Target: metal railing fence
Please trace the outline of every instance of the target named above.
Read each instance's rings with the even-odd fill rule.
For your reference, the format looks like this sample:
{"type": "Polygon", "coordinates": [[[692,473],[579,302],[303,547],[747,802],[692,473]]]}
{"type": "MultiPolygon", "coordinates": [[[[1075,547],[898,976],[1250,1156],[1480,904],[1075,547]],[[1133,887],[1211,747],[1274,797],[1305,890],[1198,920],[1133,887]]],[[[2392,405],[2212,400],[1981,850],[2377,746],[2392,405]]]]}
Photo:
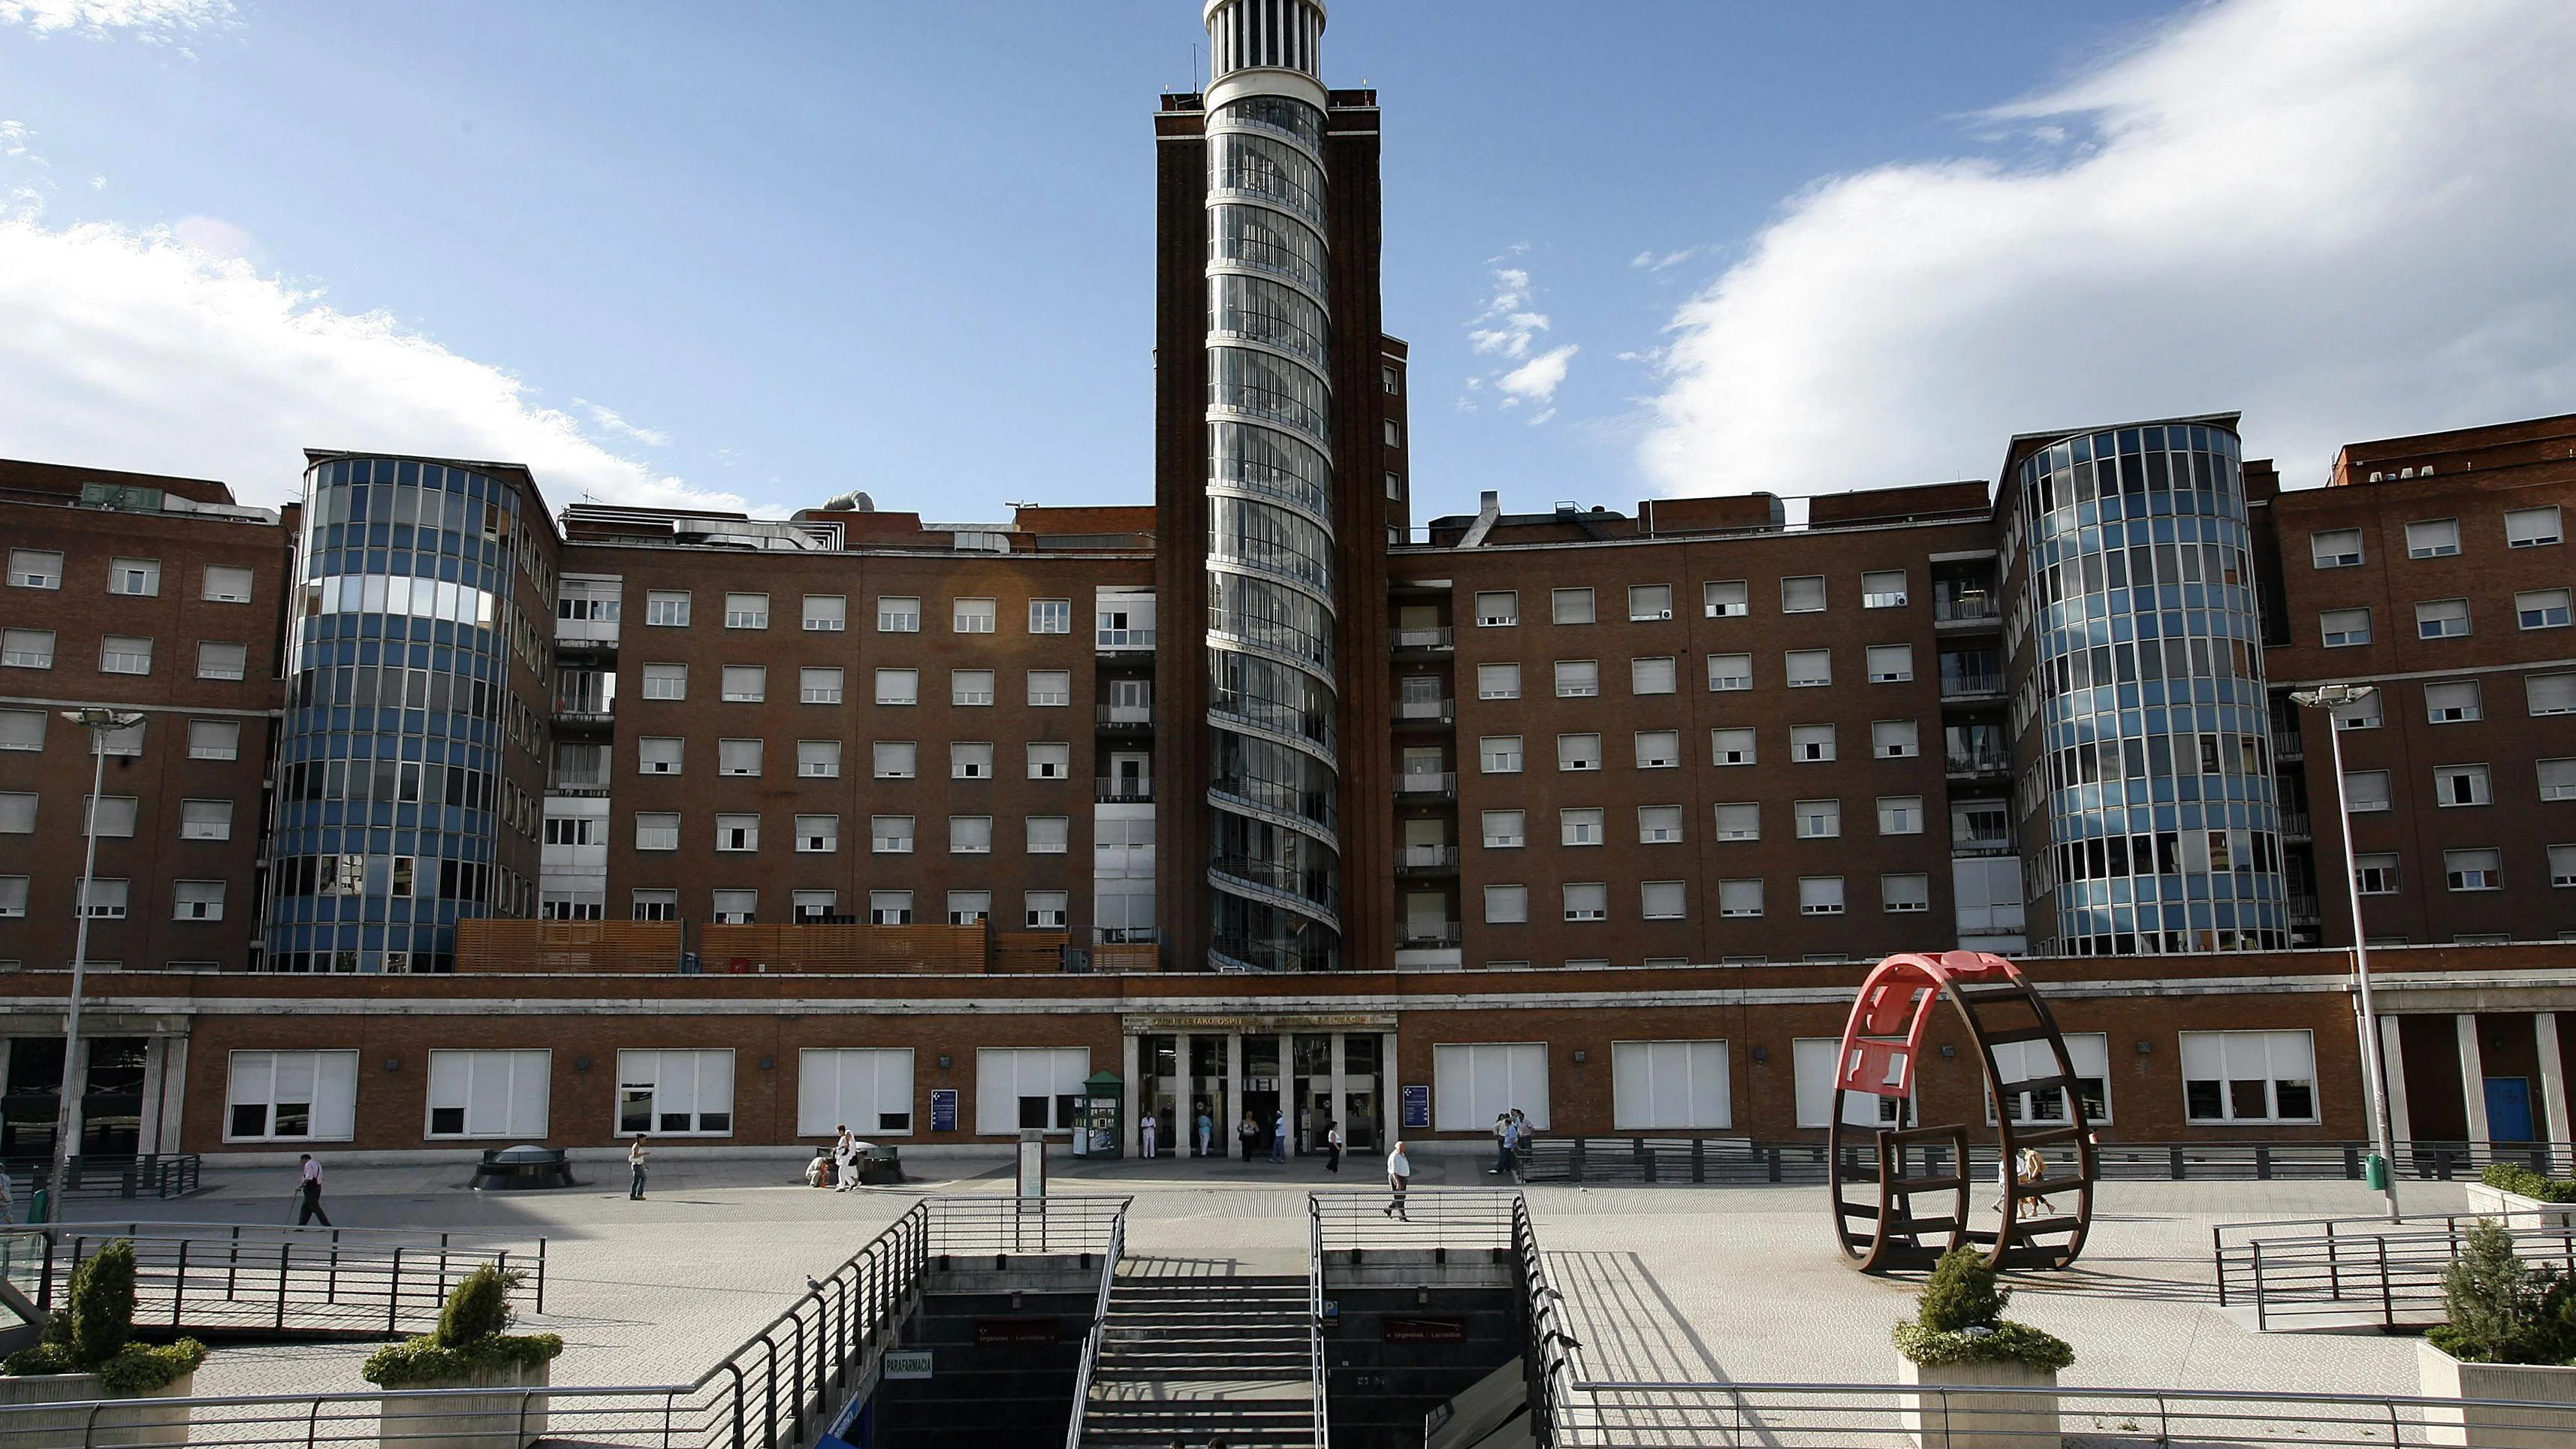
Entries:
{"type": "Polygon", "coordinates": [[[1124,1249],[1123,1212],[1109,1227],[1091,1323],[1082,1344],[1072,1395],[1065,1444],[1067,1449],[1077,1449],[1081,1443],[1090,1388],[1104,1338],[1113,1288],[1124,1249]]]}
{"type": "MultiPolygon", "coordinates": [[[[1730,1185],[1826,1182],[1827,1145],[1822,1141],[1770,1142],[1745,1138],[1540,1137],[1516,1153],[1523,1182],[1627,1182],[1730,1185]]],[[[2103,1180],[2156,1181],[2217,1180],[2363,1180],[2370,1143],[2355,1141],[2213,1141],[2195,1142],[2097,1142],[2099,1174],[2103,1180]]],[[[2554,1175],[2567,1175],[2576,1164],[2576,1148],[2566,1144],[2486,1144],[2416,1141],[2396,1144],[2394,1165],[2401,1178],[2440,1181],[2472,1176],[2495,1162],[2511,1163],[2554,1175]]],[[[1991,1175],[1995,1163],[1990,1145],[1971,1149],[1971,1168],[1991,1175]]],[[[1876,1163],[1852,1157],[1846,1169],[1874,1172],[1876,1163]]]]}
{"type": "Polygon", "coordinates": [[[461,1434],[505,1434],[622,1449],[783,1449],[815,1442],[836,1405],[867,1389],[917,1297],[923,1272],[933,1257],[1102,1253],[1123,1237],[1124,1198],[926,1197],[716,1365],[686,1384],[414,1390],[327,1394],[227,1396],[0,1406],[0,1447],[77,1444],[82,1449],[123,1449],[167,1441],[169,1426],[149,1416],[183,1415],[192,1445],[396,1446],[408,1442],[453,1442],[461,1434]]]}
{"type": "Polygon", "coordinates": [[[1312,1247],[1319,1265],[1325,1253],[1387,1249],[1441,1249],[1509,1253],[1515,1246],[1515,1214],[1520,1211],[1520,1193],[1513,1189],[1420,1189],[1407,1192],[1404,1218],[1387,1214],[1392,1195],[1384,1190],[1351,1189],[1309,1192],[1312,1247]]]}
{"type": "Polygon", "coordinates": [[[135,1221],[48,1224],[26,1230],[28,1251],[41,1254],[27,1269],[33,1285],[27,1296],[42,1309],[56,1306],[78,1266],[112,1241],[129,1241],[136,1255],[135,1318],[140,1325],[197,1333],[296,1333],[374,1337],[421,1331],[434,1322],[449,1290],[466,1275],[485,1265],[525,1271],[534,1309],[542,1313],[547,1281],[547,1239],[509,1234],[135,1221]]]}
{"type": "Polygon", "coordinates": [[[2189,1446],[2193,1449],[2399,1449],[2459,1442],[2576,1442],[2576,1405],[2388,1396],[2338,1396],[2261,1392],[2095,1388],[2009,1388],[1858,1384],[1573,1383],[1572,1420],[1551,1441],[1559,1449],[1623,1449],[1627,1446],[1777,1446],[1781,1449],[2004,1449],[2008,1446],[2189,1446]],[[2459,1436],[2464,1413],[2474,1423],[2505,1424],[2522,1438],[2466,1441],[2459,1436]]]}
{"type": "MultiPolygon", "coordinates": [[[[2227,1229],[2262,1225],[2225,1225],[2213,1231],[2213,1253],[2220,1306],[2252,1306],[2258,1330],[2375,1322],[2385,1328],[2442,1321],[2445,1315],[2444,1272],[2461,1251],[2466,1233],[2479,1222],[2475,1214],[2396,1221],[2360,1219],[2325,1223],[2321,1233],[2248,1238],[2231,1244],[2220,1237],[2227,1229]]],[[[2533,1214],[2505,1218],[2501,1223],[2525,1264],[2576,1273],[2576,1222],[2533,1214]]]]}
{"type": "MultiPolygon", "coordinates": [[[[94,1196],[171,1198],[196,1193],[201,1185],[202,1159],[197,1153],[166,1154],[73,1155],[66,1165],[63,1197],[94,1196]]],[[[49,1157],[11,1157],[4,1161],[22,1203],[51,1185],[53,1163],[49,1157]]]]}
{"type": "Polygon", "coordinates": [[[1322,1222],[1321,1214],[1315,1210],[1310,1194],[1309,1232],[1309,1353],[1312,1396],[1311,1421],[1311,1444],[1314,1449],[1330,1449],[1329,1381],[1324,1352],[1325,1283],[1322,1222]]]}
{"type": "Polygon", "coordinates": [[[1568,1330],[1565,1298],[1551,1285],[1526,1200],[1515,1193],[1512,1228],[1515,1265],[1524,1299],[1524,1371],[1529,1383],[1532,1439],[1540,1445],[1555,1446],[1571,1418],[1570,1387],[1575,1377],[1574,1353],[1582,1345],[1568,1330]]]}

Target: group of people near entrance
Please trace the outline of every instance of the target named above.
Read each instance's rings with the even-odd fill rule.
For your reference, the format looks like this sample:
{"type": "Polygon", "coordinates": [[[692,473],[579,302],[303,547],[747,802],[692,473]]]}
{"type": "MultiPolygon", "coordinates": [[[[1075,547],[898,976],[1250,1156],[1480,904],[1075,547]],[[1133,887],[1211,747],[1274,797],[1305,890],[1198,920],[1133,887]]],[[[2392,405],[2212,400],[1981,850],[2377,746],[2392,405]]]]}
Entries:
{"type": "MultiPolygon", "coordinates": [[[[1244,1161],[1258,1160],[1266,1143],[1268,1161],[1285,1163],[1289,1155],[1289,1126],[1284,1110],[1275,1111],[1270,1126],[1266,1131],[1253,1113],[1247,1111],[1235,1129],[1244,1161]]],[[[1161,1155],[1161,1126],[1158,1114],[1149,1110],[1139,1116],[1139,1157],[1151,1160],[1161,1155]]],[[[1327,1155],[1327,1171],[1339,1172],[1346,1142],[1338,1122],[1327,1118],[1322,1124],[1320,1143],[1327,1155]]],[[[1197,1114],[1193,1125],[1197,1156],[1214,1156],[1214,1120],[1204,1106],[1197,1114]]]]}
{"type": "Polygon", "coordinates": [[[836,1140],[827,1153],[819,1153],[806,1165],[805,1178],[810,1187],[828,1187],[841,1192],[851,1191],[859,1185],[861,1160],[873,1145],[857,1138],[848,1126],[836,1126],[836,1140]]]}

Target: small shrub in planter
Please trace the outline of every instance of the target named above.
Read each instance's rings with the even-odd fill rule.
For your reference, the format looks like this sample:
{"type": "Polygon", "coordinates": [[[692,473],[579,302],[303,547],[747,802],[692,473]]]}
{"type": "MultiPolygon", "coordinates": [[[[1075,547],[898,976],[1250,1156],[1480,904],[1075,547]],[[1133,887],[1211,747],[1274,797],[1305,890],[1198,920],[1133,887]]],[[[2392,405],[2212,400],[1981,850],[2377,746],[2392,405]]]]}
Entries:
{"type": "Polygon", "coordinates": [[[2443,1271],[2447,1322],[2428,1330],[2427,1340],[2456,1359],[2473,1363],[2564,1365],[2576,1360],[2576,1280],[2550,1268],[2534,1273],[2516,1254],[2510,1233],[2493,1221],[2482,1218],[2464,1237],[2461,1251],[2443,1271]]]}
{"type": "Polygon", "coordinates": [[[132,1242],[116,1239],[77,1267],[68,1285],[67,1306],[47,1319],[40,1343],[0,1361],[0,1373],[21,1376],[93,1373],[106,1393],[121,1397],[150,1395],[198,1368],[208,1354],[203,1344],[187,1337],[159,1347],[132,1342],[136,1265],[132,1242]]]}
{"type": "Polygon", "coordinates": [[[2576,1204],[2576,1180],[2558,1180],[2549,1178],[2527,1167],[2516,1164],[2498,1163],[2483,1170],[2480,1181],[2486,1186],[2504,1192],[2546,1203],[2561,1204],[2576,1204]]]}
{"type": "Polygon", "coordinates": [[[509,1295],[524,1284],[524,1273],[486,1265],[467,1275],[451,1292],[434,1331],[378,1350],[364,1362],[361,1376],[380,1387],[395,1389],[447,1386],[499,1374],[514,1374],[543,1367],[563,1351],[561,1336],[550,1333],[515,1335],[507,1331],[516,1320],[509,1295]]]}
{"type": "Polygon", "coordinates": [[[2003,1319],[2012,1291],[1998,1285],[1995,1272],[1975,1249],[1961,1247],[1944,1254],[1921,1290],[1916,1319],[1896,1325],[1893,1334],[1897,1350],[1917,1366],[1934,1367],[1970,1364],[2014,1364],[2049,1375],[2072,1364],[2075,1352],[2064,1340],[2036,1327],[2003,1319]]]}

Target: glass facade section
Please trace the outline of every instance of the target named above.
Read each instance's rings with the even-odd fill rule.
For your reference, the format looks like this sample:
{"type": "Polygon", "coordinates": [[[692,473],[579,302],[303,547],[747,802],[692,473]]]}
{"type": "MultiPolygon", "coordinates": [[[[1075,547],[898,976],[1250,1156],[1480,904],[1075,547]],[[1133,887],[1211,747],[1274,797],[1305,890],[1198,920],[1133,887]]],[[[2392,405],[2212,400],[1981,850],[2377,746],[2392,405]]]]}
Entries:
{"type": "Polygon", "coordinates": [[[456,919],[491,914],[504,881],[495,858],[507,790],[502,776],[510,708],[508,618],[521,499],[511,485],[468,469],[408,459],[360,458],[318,462],[308,470],[305,514],[288,638],[288,691],[276,771],[265,965],[272,970],[362,972],[450,970],[456,919]]]}
{"type": "Polygon", "coordinates": [[[2238,437],[2226,427],[2176,423],[2063,437],[2027,457],[2011,481],[2015,512],[2004,553],[2023,598],[2010,643],[2028,656],[2014,701],[2039,748],[2026,755],[2016,806],[2031,854],[2029,895],[2055,908],[2033,920],[2055,934],[2032,943],[2043,954],[2116,954],[2284,948],[2289,942],[2263,664],[2238,437]]]}
{"type": "Polygon", "coordinates": [[[1321,89],[1313,80],[1323,12],[1303,0],[1232,0],[1207,12],[1214,66],[1207,134],[1207,460],[1211,770],[1211,964],[1226,970],[1302,971],[1338,965],[1336,793],[1331,395],[1325,352],[1329,331],[1321,89]]]}

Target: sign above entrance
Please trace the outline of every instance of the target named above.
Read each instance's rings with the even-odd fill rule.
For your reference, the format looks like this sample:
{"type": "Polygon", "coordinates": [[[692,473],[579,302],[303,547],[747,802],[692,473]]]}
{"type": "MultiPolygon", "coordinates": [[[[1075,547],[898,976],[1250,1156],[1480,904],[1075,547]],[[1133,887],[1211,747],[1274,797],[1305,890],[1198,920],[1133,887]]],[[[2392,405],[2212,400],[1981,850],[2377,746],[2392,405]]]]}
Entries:
{"type": "Polygon", "coordinates": [[[1129,1014],[1122,1017],[1122,1029],[1128,1035],[1192,1033],[1283,1034],[1334,1031],[1366,1031],[1393,1032],[1397,1025],[1392,1013],[1356,1013],[1348,1014],[1290,1015],[1191,1015],[1129,1014]]]}

